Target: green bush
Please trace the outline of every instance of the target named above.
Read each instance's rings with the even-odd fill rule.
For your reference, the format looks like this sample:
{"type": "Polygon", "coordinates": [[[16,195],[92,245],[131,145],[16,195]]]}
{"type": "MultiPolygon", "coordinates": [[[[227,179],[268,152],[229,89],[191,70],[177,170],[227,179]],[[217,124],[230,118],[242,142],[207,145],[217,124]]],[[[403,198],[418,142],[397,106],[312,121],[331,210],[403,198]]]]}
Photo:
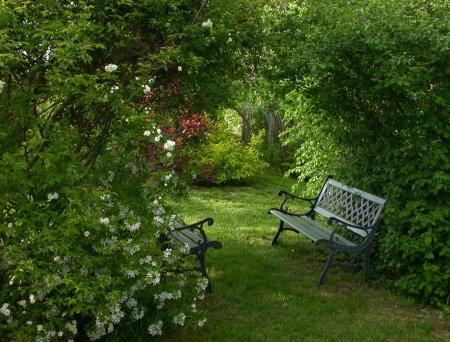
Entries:
{"type": "Polygon", "coordinates": [[[262,159],[261,147],[264,140],[264,131],[253,137],[249,145],[242,145],[231,132],[227,131],[223,126],[219,125],[218,130],[210,134],[206,143],[202,148],[199,157],[199,165],[211,165],[210,172],[218,174],[214,178],[213,182],[217,184],[221,184],[233,182],[241,182],[248,179],[264,169],[268,165],[262,159]]]}
{"type": "Polygon", "coordinates": [[[441,307],[448,306],[450,298],[450,250],[448,243],[450,236],[450,179],[449,128],[450,106],[448,95],[450,88],[448,49],[450,40],[450,27],[446,19],[450,14],[450,7],[437,3],[402,1],[372,1],[367,3],[342,1],[313,1],[301,8],[293,5],[279,28],[283,43],[279,51],[279,60],[284,60],[279,76],[285,78],[284,85],[302,84],[292,96],[301,104],[287,111],[286,122],[292,126],[285,136],[289,143],[299,145],[296,171],[320,183],[328,173],[342,181],[390,199],[376,248],[374,260],[381,272],[394,278],[397,287],[418,298],[441,307]],[[298,33],[290,48],[285,48],[293,31],[298,33]]]}

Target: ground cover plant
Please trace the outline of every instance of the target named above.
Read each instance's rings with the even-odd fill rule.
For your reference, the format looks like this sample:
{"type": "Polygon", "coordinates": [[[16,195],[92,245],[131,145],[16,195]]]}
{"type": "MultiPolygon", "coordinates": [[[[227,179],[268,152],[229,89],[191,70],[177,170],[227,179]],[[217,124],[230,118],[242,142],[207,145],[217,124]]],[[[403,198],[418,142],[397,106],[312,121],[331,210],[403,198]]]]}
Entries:
{"type": "Polygon", "coordinates": [[[227,186],[192,189],[187,201],[180,203],[184,218],[189,222],[209,216],[215,219],[215,224],[207,229],[209,236],[222,242],[223,249],[209,252],[206,259],[208,271],[212,281],[213,293],[204,299],[203,308],[208,311],[208,322],[204,328],[193,333],[180,331],[161,340],[168,341],[394,341],[448,341],[450,337],[450,318],[440,311],[419,304],[412,299],[398,294],[382,281],[383,274],[373,272],[373,284],[364,285],[364,275],[358,270],[354,272],[335,267],[331,270],[324,286],[319,288],[315,285],[327,259],[327,251],[314,246],[299,234],[286,233],[275,247],[269,246],[278,224],[276,220],[266,213],[268,208],[279,205],[279,198],[276,194],[279,189],[289,189],[296,181],[268,172],[246,185],[235,187],[227,186]]]}

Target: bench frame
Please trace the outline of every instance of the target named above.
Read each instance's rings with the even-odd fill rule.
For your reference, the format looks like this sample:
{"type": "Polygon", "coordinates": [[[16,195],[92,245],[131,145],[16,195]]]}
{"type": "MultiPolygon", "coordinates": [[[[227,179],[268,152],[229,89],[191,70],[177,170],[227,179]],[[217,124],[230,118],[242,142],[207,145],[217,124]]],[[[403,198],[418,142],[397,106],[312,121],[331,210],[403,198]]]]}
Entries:
{"type": "Polygon", "coordinates": [[[279,208],[269,209],[268,213],[280,219],[279,227],[272,241],[272,246],[276,244],[279,236],[283,231],[287,230],[303,234],[311,240],[315,246],[326,245],[329,250],[328,261],[319,279],[318,286],[322,285],[330,268],[335,265],[350,267],[360,266],[364,268],[366,281],[370,282],[369,264],[371,244],[378,229],[380,216],[387,200],[358,189],[347,186],[333,179],[330,175],[325,181],[317,197],[313,198],[304,198],[296,196],[285,191],[279,191],[277,196],[285,196],[279,208]],[[303,214],[292,213],[287,206],[295,200],[308,201],[311,210],[303,214]],[[350,263],[333,263],[334,258],[340,252],[346,252],[350,259],[350,263]],[[323,216],[327,221],[327,227],[315,221],[318,215],[323,216]],[[364,252],[364,263],[355,263],[356,256],[364,252]],[[361,241],[355,242],[349,235],[356,237],[361,241]],[[338,234],[342,231],[347,233],[338,234]]]}
{"type": "Polygon", "coordinates": [[[192,271],[197,271],[201,273],[203,277],[208,280],[208,284],[205,290],[209,293],[212,293],[211,284],[210,279],[206,271],[205,262],[205,256],[206,252],[209,248],[220,249],[222,248],[222,244],[218,241],[211,240],[207,238],[204,228],[203,228],[206,223],[210,226],[215,222],[212,218],[207,218],[191,224],[187,224],[180,220],[176,223],[174,228],[168,233],[160,237],[160,242],[163,243],[163,248],[168,248],[170,245],[174,247],[188,247],[190,252],[183,256],[194,255],[199,263],[198,267],[178,269],[177,272],[192,271]]]}

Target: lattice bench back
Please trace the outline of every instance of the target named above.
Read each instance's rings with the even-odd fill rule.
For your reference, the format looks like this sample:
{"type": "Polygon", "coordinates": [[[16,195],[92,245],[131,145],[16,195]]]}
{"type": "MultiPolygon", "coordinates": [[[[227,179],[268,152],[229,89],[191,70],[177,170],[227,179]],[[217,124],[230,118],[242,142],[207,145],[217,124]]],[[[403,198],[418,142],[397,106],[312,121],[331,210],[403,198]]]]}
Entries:
{"type": "MultiPolygon", "coordinates": [[[[315,203],[314,210],[318,213],[328,218],[332,216],[337,217],[350,224],[357,225],[363,227],[370,227],[376,224],[387,200],[355,188],[349,187],[335,180],[328,178],[324,184],[315,203]]],[[[351,227],[347,228],[364,237],[371,231],[366,231],[351,227]]]]}

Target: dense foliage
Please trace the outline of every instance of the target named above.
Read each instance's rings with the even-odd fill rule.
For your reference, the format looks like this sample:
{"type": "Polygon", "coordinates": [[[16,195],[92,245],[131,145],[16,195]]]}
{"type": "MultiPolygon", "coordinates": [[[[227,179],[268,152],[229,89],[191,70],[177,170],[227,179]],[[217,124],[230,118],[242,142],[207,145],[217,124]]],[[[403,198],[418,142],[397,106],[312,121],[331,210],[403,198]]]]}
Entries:
{"type": "Polygon", "coordinates": [[[227,128],[225,125],[219,125],[217,130],[210,133],[207,141],[202,148],[198,158],[200,165],[211,165],[207,173],[203,172],[203,178],[198,180],[206,183],[223,184],[235,184],[249,179],[268,167],[267,163],[263,161],[263,155],[262,148],[264,136],[264,131],[261,131],[259,135],[252,136],[251,140],[248,145],[243,145],[227,128]]]}
{"type": "Polygon", "coordinates": [[[291,127],[285,134],[286,141],[298,146],[296,171],[304,177],[323,180],[327,172],[346,182],[390,199],[379,241],[377,259],[379,268],[395,277],[397,286],[408,293],[443,307],[449,304],[450,274],[450,208],[449,183],[450,105],[448,96],[450,89],[450,61],[447,56],[450,46],[450,3],[446,1],[337,1],[292,1],[289,6],[283,8],[283,16],[273,27],[273,38],[284,43],[273,48],[276,58],[269,71],[278,80],[283,93],[290,92],[285,102],[286,121],[291,127]]]}
{"type": "Polygon", "coordinates": [[[211,108],[222,101],[239,69],[244,67],[237,54],[254,33],[255,20],[246,21],[241,8],[248,9],[249,3],[221,1],[166,1],[144,0],[102,1],[19,1],[7,0],[0,3],[0,278],[0,332],[3,338],[13,341],[35,341],[86,339],[95,340],[103,336],[139,323],[152,335],[158,335],[169,326],[202,326],[206,320],[198,302],[203,298],[204,280],[168,272],[179,264],[181,251],[166,249],[163,254],[155,241],[157,236],[173,226],[177,213],[165,205],[166,199],[182,193],[195,176],[189,167],[188,158],[209,129],[209,123],[199,110],[211,108]]]}

